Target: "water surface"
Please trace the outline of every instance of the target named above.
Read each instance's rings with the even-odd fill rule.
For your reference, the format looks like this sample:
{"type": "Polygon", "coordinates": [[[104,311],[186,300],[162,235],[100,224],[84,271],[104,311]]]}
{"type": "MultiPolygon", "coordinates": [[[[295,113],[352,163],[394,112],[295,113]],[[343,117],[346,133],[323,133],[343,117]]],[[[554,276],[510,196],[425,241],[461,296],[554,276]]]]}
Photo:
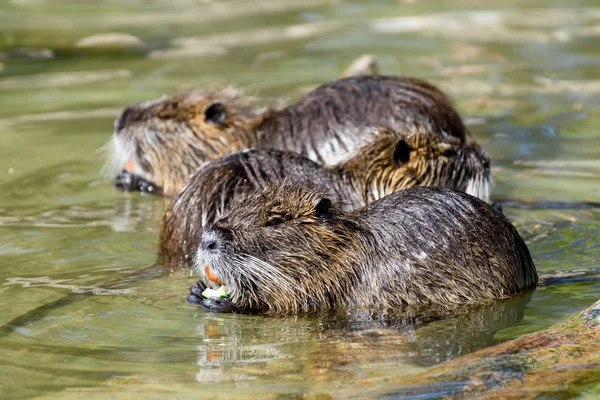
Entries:
{"type": "MultiPolygon", "coordinates": [[[[265,103],[293,99],[318,84],[338,77],[350,62],[364,53],[375,54],[384,73],[422,77],[435,83],[451,94],[477,140],[488,150],[493,161],[497,198],[525,201],[597,201],[600,194],[600,28],[600,6],[597,2],[519,1],[275,1],[113,0],[95,1],[12,0],[0,2],[0,284],[0,366],[0,397],[89,398],[225,397],[230,398],[293,396],[359,396],[363,389],[382,393],[432,365],[549,326],[588,306],[600,297],[600,209],[540,210],[504,209],[526,239],[541,274],[577,270],[586,274],[579,279],[539,288],[535,294],[443,321],[380,321],[365,325],[326,320],[207,314],[185,303],[186,288],[195,281],[189,269],[131,276],[155,263],[160,217],[166,203],[161,198],[113,191],[110,178],[100,174],[105,160],[102,148],[109,140],[115,118],[124,106],[191,86],[236,85],[265,103]]],[[[433,397],[444,394],[433,387],[423,391],[433,397]]]]}

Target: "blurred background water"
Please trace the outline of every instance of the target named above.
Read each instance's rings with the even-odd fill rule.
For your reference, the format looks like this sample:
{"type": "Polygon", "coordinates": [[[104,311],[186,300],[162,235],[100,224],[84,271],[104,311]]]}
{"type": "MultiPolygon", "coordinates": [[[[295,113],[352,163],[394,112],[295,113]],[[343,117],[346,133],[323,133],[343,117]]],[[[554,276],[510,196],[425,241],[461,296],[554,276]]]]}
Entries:
{"type": "MultiPolygon", "coordinates": [[[[347,65],[362,54],[374,54],[383,73],[420,77],[435,83],[451,95],[475,137],[491,154],[496,182],[495,197],[522,200],[597,201],[600,193],[600,4],[596,1],[471,1],[381,0],[376,1],[308,0],[104,0],[100,1],[0,0],[0,305],[0,398],[213,397],[248,398],[359,396],[362,390],[392,386],[436,363],[549,326],[588,306],[600,297],[600,209],[528,210],[507,207],[505,211],[526,239],[541,274],[577,270],[588,274],[578,280],[540,288],[533,294],[474,313],[438,322],[389,325],[385,320],[361,327],[339,321],[208,314],[185,303],[185,294],[194,277],[187,269],[130,277],[155,262],[160,218],[166,202],[159,197],[120,193],[112,188],[112,176],[100,174],[105,160],[102,148],[109,141],[115,117],[127,105],[193,86],[235,85],[265,104],[293,100],[314,86],[339,77],[347,65]]],[[[432,397],[443,394],[424,388],[432,397]]]]}

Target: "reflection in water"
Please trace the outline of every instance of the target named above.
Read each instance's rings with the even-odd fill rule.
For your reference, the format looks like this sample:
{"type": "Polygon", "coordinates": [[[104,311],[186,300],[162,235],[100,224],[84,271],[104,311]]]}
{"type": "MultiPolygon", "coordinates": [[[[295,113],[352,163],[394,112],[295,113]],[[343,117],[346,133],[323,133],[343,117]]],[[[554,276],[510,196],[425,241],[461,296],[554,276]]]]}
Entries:
{"type": "Polygon", "coordinates": [[[72,163],[52,166],[25,174],[1,187],[4,191],[0,190],[0,199],[12,196],[20,196],[24,199],[9,211],[0,208],[0,226],[13,227],[62,228],[73,230],[77,228],[107,226],[115,232],[133,232],[138,233],[142,230],[158,232],[157,222],[161,219],[165,204],[169,200],[154,196],[145,196],[138,193],[120,194],[115,191],[111,192],[112,198],[98,202],[94,196],[92,191],[115,190],[105,183],[99,185],[81,180],[77,173],[82,169],[83,162],[70,162],[72,163]],[[47,206],[40,206],[43,199],[47,206]]]}
{"type": "MultiPolygon", "coordinates": [[[[141,224],[149,221],[161,221],[165,206],[165,200],[159,198],[157,201],[144,201],[138,193],[134,193],[130,196],[124,196],[121,202],[116,203],[110,223],[111,229],[116,232],[137,232],[141,224]]],[[[153,232],[157,232],[157,226],[155,222],[150,228],[153,232]]]]}
{"type": "Polygon", "coordinates": [[[382,364],[380,373],[393,375],[398,365],[428,366],[440,363],[491,345],[495,343],[494,335],[499,331],[517,324],[523,317],[525,307],[532,297],[530,293],[510,300],[501,302],[452,317],[399,317],[379,316],[364,312],[355,312],[313,320],[300,318],[292,323],[285,319],[216,314],[206,314],[195,330],[202,342],[198,347],[197,362],[200,368],[196,378],[199,382],[219,382],[256,379],[260,377],[272,379],[279,374],[289,373],[289,364],[294,364],[315,381],[346,379],[358,379],[366,364],[382,364]],[[306,347],[289,345],[302,342],[313,343],[306,347]],[[251,319],[263,319],[264,323],[251,319]],[[268,338],[267,342],[258,338],[268,338]]]}
{"type": "MultiPolygon", "coordinates": [[[[201,367],[195,379],[199,382],[211,382],[248,380],[255,379],[257,374],[266,375],[268,370],[259,371],[255,364],[270,363],[295,357],[291,353],[286,353],[284,344],[303,341],[307,339],[309,328],[304,325],[295,325],[283,324],[279,326],[277,336],[273,337],[273,331],[274,327],[271,321],[264,326],[248,325],[248,321],[245,317],[233,318],[229,315],[207,314],[201,323],[197,326],[196,331],[202,342],[198,347],[198,356],[197,363],[201,367]],[[260,337],[267,337],[278,341],[270,343],[262,343],[256,339],[260,337]]],[[[270,367],[277,364],[266,364],[270,367]]]]}

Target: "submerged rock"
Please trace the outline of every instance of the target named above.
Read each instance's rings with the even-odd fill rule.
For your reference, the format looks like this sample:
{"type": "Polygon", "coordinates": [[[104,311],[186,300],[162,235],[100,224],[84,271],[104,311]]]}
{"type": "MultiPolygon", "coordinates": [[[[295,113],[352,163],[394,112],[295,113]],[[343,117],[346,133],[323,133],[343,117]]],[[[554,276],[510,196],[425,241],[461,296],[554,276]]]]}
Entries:
{"type": "Polygon", "coordinates": [[[600,352],[596,350],[600,347],[600,300],[590,307],[566,321],[539,332],[521,337],[438,365],[407,380],[403,380],[394,392],[385,394],[392,397],[433,392],[447,396],[471,398],[479,398],[483,395],[487,398],[536,398],[542,395],[573,393],[572,385],[588,381],[595,383],[600,372],[600,352]]]}

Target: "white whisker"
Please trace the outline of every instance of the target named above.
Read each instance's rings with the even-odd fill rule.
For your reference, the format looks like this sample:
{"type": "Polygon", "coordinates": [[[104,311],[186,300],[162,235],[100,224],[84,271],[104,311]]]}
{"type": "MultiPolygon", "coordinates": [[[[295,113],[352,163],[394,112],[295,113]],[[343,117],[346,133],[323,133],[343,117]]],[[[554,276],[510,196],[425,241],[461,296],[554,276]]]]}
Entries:
{"type": "Polygon", "coordinates": [[[114,174],[121,170],[129,159],[128,154],[130,154],[130,147],[129,143],[123,143],[123,141],[117,144],[117,139],[113,138],[98,150],[104,152],[107,159],[101,171],[102,176],[106,178],[113,178],[114,174]]]}
{"type": "Polygon", "coordinates": [[[483,174],[478,174],[469,180],[466,187],[465,192],[469,194],[479,198],[487,202],[490,202],[490,192],[493,186],[493,181],[491,177],[484,177],[483,174]]]}
{"type": "Polygon", "coordinates": [[[291,295],[297,294],[299,292],[306,294],[292,279],[284,274],[272,265],[251,255],[243,254],[242,256],[252,270],[252,275],[256,276],[261,284],[262,289],[272,294],[281,295],[279,288],[291,295]],[[274,287],[278,288],[274,293],[272,289],[274,287]]]}

